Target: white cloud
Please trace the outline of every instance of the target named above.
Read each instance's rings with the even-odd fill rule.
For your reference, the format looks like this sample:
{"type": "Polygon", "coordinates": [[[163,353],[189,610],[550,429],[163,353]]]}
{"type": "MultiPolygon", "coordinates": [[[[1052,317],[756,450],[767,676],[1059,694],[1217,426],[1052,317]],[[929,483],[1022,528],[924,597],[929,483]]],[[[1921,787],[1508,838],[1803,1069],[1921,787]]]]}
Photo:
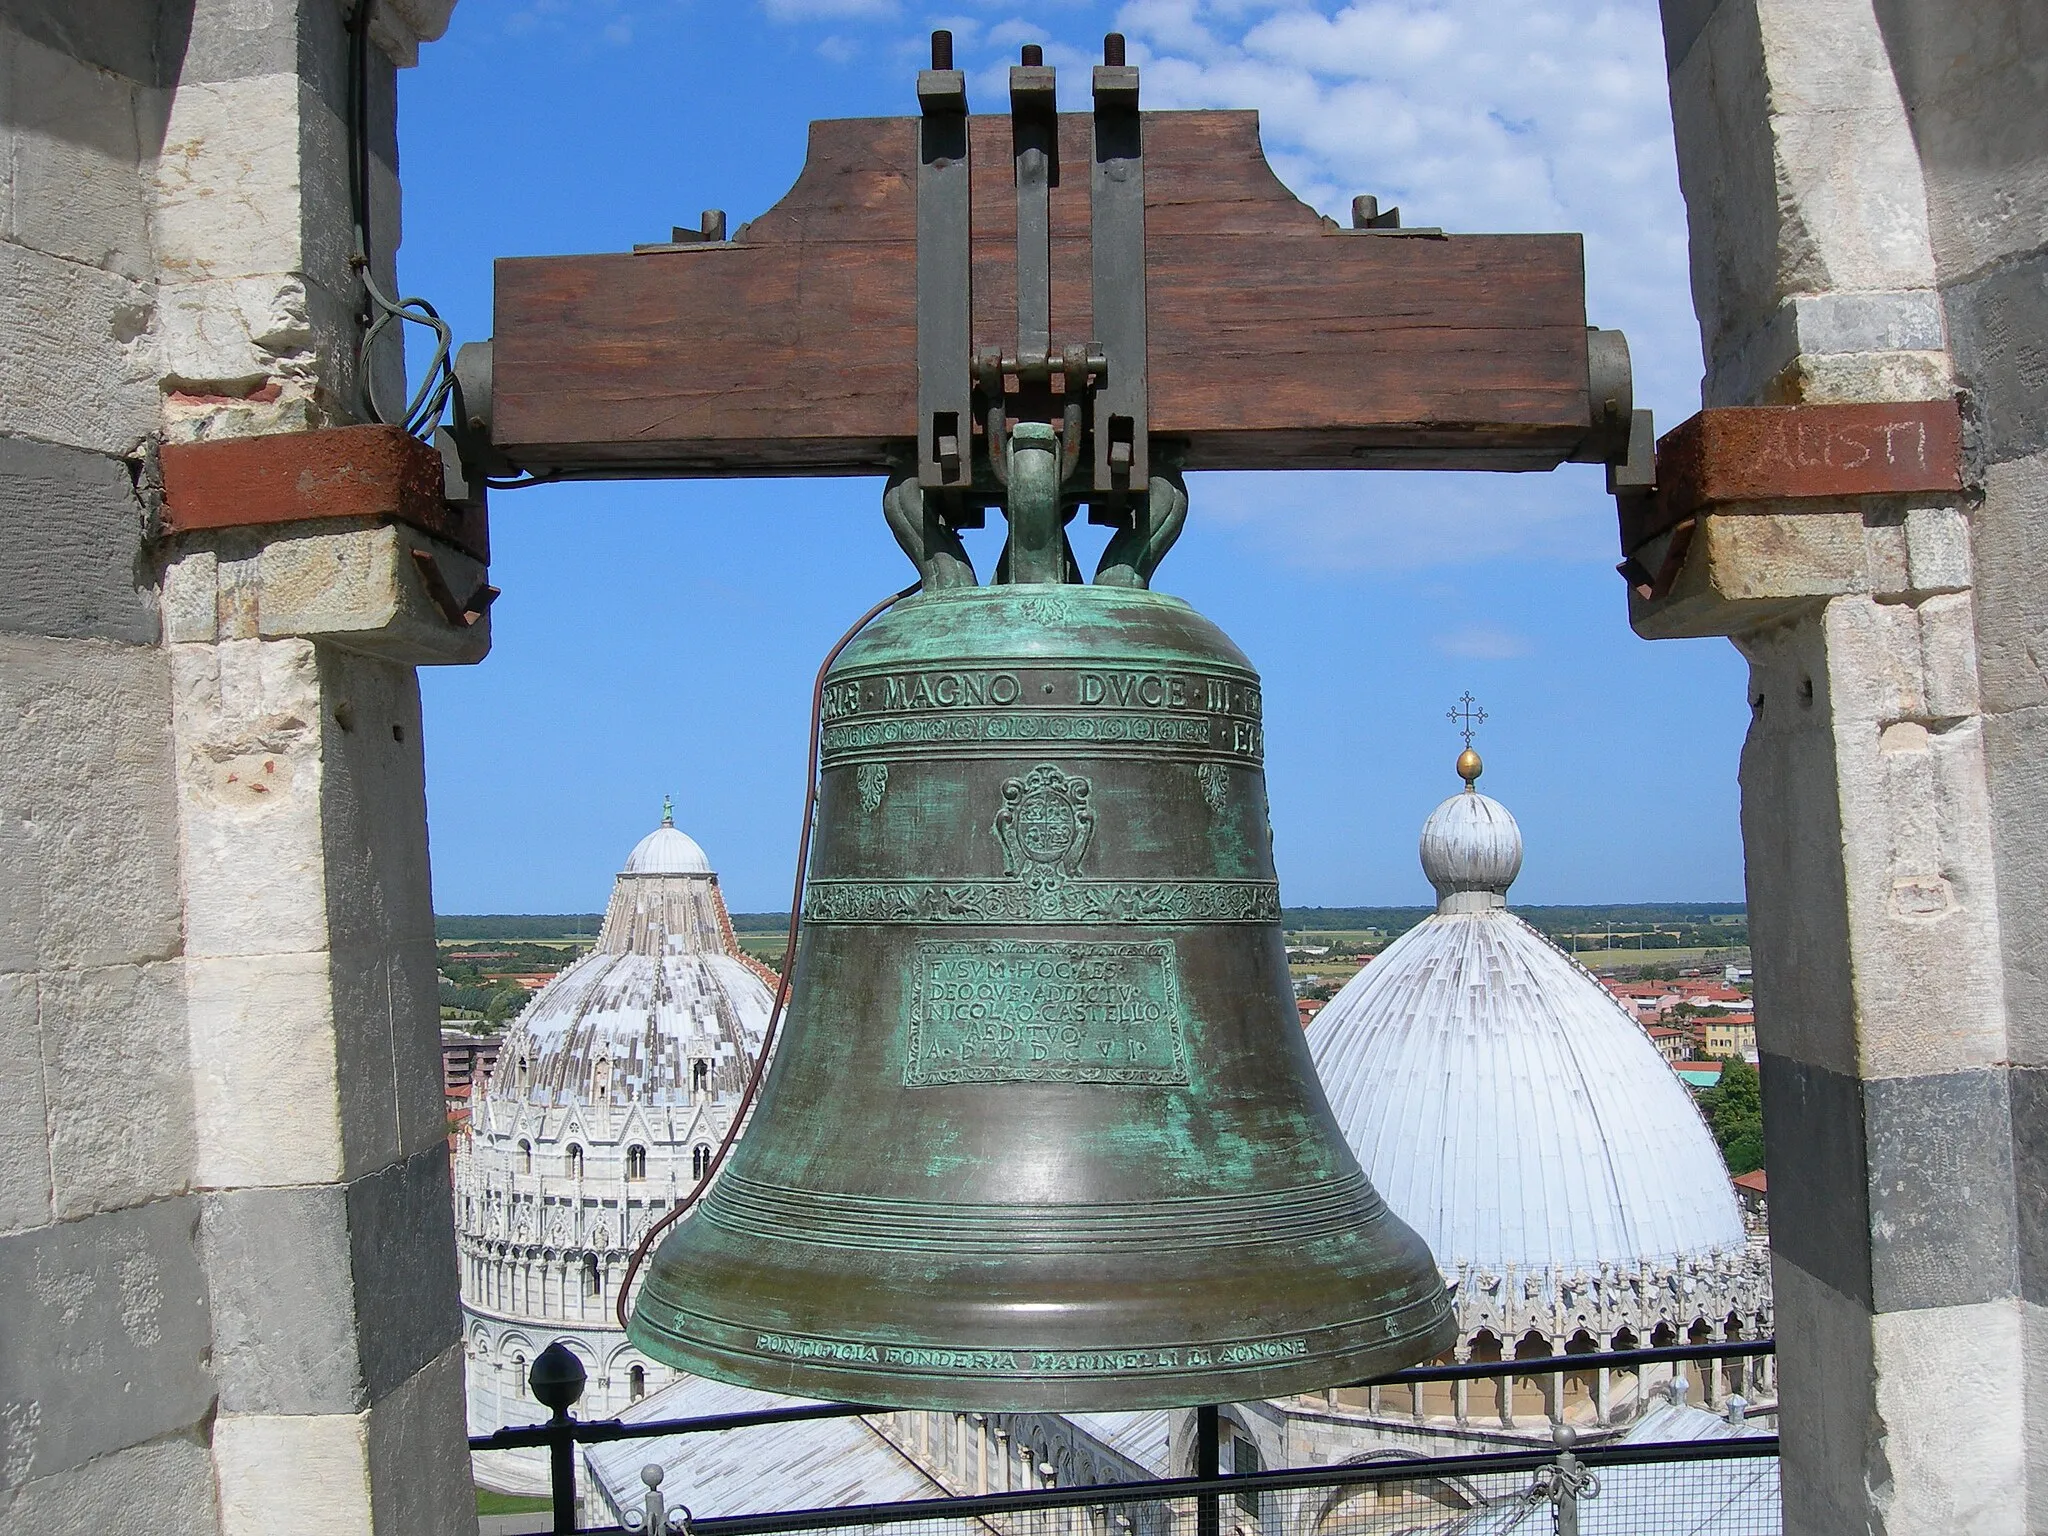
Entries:
{"type": "Polygon", "coordinates": [[[861,49],[859,43],[835,34],[827,36],[819,41],[814,50],[818,55],[833,64],[844,65],[851,62],[860,55],[861,49]]]}
{"type": "Polygon", "coordinates": [[[1443,654],[1458,658],[1487,661],[1507,660],[1522,657],[1531,653],[1533,646],[1526,637],[1500,628],[1484,625],[1470,625],[1437,637],[1434,642],[1435,648],[1443,654]]]}

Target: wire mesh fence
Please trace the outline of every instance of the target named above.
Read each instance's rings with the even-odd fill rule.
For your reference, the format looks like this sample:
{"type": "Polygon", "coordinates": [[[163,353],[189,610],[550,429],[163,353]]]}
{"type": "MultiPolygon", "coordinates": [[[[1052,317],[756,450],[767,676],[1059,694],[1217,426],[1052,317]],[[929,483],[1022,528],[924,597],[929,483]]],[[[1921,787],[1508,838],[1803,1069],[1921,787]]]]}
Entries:
{"type": "MultiPolygon", "coordinates": [[[[1510,1532],[1564,1536],[1777,1536],[1781,1529],[1777,1442],[1772,1426],[1744,1418],[1752,1404],[1775,1411],[1770,1340],[1571,1357],[1570,1371],[1543,1371],[1535,1360],[1428,1366],[1339,1392],[1351,1402],[1325,1405],[1366,1431],[1435,1423],[1443,1449],[1416,1451],[1387,1438],[1313,1465],[1267,1469],[1243,1428],[1211,1408],[1184,1415],[1169,1457],[1163,1412],[1148,1432],[1158,1441],[1123,1464],[1070,1465],[1023,1416],[865,1410],[851,1405],[806,1404],[677,1420],[577,1421],[562,1407],[551,1422],[475,1438],[475,1450],[551,1446],[559,1469],[579,1447],[585,1464],[584,1530],[722,1536],[857,1532],[888,1536],[1483,1536],[1510,1532]],[[892,1488],[861,1481],[854,1467],[892,1466],[907,1479],[892,1488]],[[1656,1371],[1663,1381],[1648,1412],[1622,1405],[1656,1371]],[[1197,1477],[1146,1476],[1171,1464],[1197,1477]]],[[[575,1530],[574,1479],[556,1475],[556,1531],[575,1530]]]]}
{"type": "Polygon", "coordinates": [[[1529,1455],[1441,1458],[1401,1464],[1310,1469],[1209,1480],[1179,1480],[698,1520],[664,1503],[657,1485],[647,1503],[604,1531],[700,1536],[1132,1536],[1609,1536],[1777,1536],[1781,1530],[1776,1439],[1760,1437],[1741,1441],[1682,1442],[1529,1455]]]}

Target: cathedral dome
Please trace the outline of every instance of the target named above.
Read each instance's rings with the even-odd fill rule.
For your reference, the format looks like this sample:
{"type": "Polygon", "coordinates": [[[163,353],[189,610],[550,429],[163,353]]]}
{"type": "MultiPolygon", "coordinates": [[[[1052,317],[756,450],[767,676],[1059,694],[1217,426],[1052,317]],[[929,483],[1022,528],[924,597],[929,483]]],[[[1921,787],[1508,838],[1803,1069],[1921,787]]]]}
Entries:
{"type": "Polygon", "coordinates": [[[1441,898],[1463,895],[1494,898],[1460,905],[1474,907],[1504,905],[1505,893],[1520,871],[1524,847],[1517,822],[1503,805],[1470,787],[1446,800],[1425,820],[1419,850],[1423,871],[1441,898]]]}
{"type": "Polygon", "coordinates": [[[773,998],[763,969],[739,949],[710,864],[698,844],[674,827],[666,805],[663,823],[635,846],[617,880],[595,948],[543,986],[517,1020],[501,1049],[489,1096],[541,1104],[672,1103],[741,1092],[765,1030],[773,998]]]}
{"type": "Polygon", "coordinates": [[[707,876],[713,873],[707,857],[699,844],[673,825],[671,805],[665,800],[662,824],[639,841],[629,855],[621,873],[627,875],[686,875],[707,876]]]}
{"type": "Polygon", "coordinates": [[[1368,1176],[1395,1212],[1425,1238],[1446,1275],[1518,1275],[1534,1285],[1617,1271],[1668,1271],[1742,1253],[1746,1237],[1724,1163],[1686,1088],[1640,1026],[1588,972],[1504,906],[1504,894],[1521,863],[1521,834],[1505,807],[1469,788],[1432,813],[1421,840],[1423,865],[1440,894],[1437,913],[1395,941],[1316,1015],[1308,1041],[1336,1116],[1368,1176]]]}

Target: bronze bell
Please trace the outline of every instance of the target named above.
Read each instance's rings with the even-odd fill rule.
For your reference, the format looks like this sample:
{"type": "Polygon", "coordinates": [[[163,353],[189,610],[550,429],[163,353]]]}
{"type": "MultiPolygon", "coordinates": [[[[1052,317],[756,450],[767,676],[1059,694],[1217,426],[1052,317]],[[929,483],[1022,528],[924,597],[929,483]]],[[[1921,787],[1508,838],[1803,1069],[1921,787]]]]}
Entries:
{"type": "Polygon", "coordinates": [[[1454,1337],[1446,1293],[1427,1247],[1374,1193],[1336,1126],[1312,1066],[1288,980],[1263,778],[1259,679],[1237,647],[1186,603],[1144,585],[1186,510],[1178,479],[1155,480],[1150,510],[1113,541],[1093,586],[1076,584],[1060,520],[1051,430],[1019,426],[1010,464],[1010,543],[995,586],[977,587],[954,535],[909,516],[892,489],[890,517],[926,575],[925,587],[863,631],[826,674],[820,803],[787,1020],[749,1128],[703,1203],[656,1251],[630,1325],[635,1345],[689,1373],[818,1398],[956,1409],[1125,1409],[1241,1400],[1325,1388],[1438,1355],[1454,1337]]]}

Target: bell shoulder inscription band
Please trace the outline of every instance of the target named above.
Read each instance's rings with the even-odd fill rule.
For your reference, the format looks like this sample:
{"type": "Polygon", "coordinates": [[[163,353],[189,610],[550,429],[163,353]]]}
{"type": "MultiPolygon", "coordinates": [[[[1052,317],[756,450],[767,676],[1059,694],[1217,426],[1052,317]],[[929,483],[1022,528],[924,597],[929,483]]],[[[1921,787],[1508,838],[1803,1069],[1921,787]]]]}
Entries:
{"type": "MultiPolygon", "coordinates": [[[[1235,645],[1190,607],[1145,585],[1179,518],[1156,538],[1112,544],[1096,585],[1080,585],[1061,529],[1061,464],[1086,465],[1045,423],[1016,421],[1003,445],[1010,537],[995,585],[981,588],[952,544],[939,559],[899,483],[890,521],[927,578],[842,649],[822,680],[818,803],[787,1017],[747,1132],[699,1207],[668,1235],[650,1265],[628,1332],[637,1347],[690,1373],[784,1392],[884,1406],[1029,1410],[1126,1409],[1242,1400],[1323,1388],[1431,1358],[1454,1338],[1445,1290],[1429,1251],[1374,1193],[1332,1119],[1299,1027],[1285,956],[1264,789],[1258,677],[1235,645]]],[[[1149,504],[1185,513],[1185,493],[1155,465],[1149,504]]]]}

